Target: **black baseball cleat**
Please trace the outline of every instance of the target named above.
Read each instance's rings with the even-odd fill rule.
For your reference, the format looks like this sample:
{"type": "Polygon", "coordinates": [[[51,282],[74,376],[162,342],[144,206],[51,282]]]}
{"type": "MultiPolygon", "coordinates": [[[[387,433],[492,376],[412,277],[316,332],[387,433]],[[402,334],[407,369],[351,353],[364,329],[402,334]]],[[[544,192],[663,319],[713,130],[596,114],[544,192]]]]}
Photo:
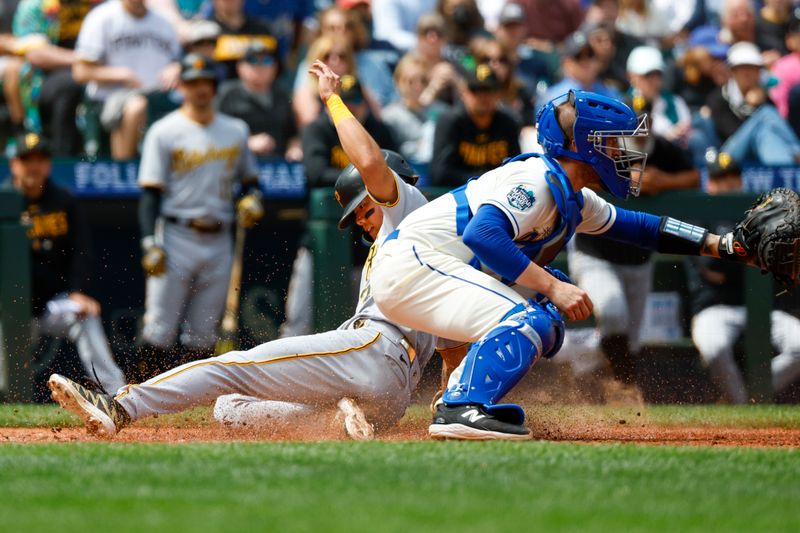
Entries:
{"type": "Polygon", "coordinates": [[[51,397],[63,408],[79,416],[84,422],[88,432],[101,437],[110,438],[130,422],[130,418],[123,408],[114,400],[112,396],[91,391],[70,379],[58,374],[52,374],[48,381],[48,386],[51,391],[51,397]]]}
{"type": "Polygon", "coordinates": [[[531,440],[531,433],[529,429],[519,424],[514,424],[502,421],[485,411],[482,406],[477,404],[449,406],[439,403],[428,431],[430,436],[435,439],[478,440],[531,440]]]}

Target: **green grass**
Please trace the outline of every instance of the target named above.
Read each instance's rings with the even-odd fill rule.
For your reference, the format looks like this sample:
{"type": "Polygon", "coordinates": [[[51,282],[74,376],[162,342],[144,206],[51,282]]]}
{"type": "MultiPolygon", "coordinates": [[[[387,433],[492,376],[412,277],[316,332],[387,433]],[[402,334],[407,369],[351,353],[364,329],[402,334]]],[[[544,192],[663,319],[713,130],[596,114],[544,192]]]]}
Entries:
{"type": "MultiPolygon", "coordinates": [[[[653,531],[657,532],[716,531],[800,531],[800,450],[618,445],[585,445],[550,442],[505,443],[425,442],[377,442],[284,442],[181,444],[68,443],[0,446],[0,530],[5,531],[212,531],[433,531],[438,532],[533,531],[653,531]]],[[[800,427],[800,408],[789,406],[750,406],[739,408],[712,406],[649,406],[645,408],[541,406],[530,409],[532,417],[548,416],[575,424],[588,419],[613,421],[637,416],[649,424],[754,427],[800,427]]],[[[53,406],[0,405],[0,426],[46,426],[74,424],[77,420],[53,406]]],[[[208,410],[200,409],[149,421],[146,425],[194,425],[208,420],[208,410]]],[[[414,408],[411,419],[427,417],[425,408],[414,408]]]]}
{"type": "Polygon", "coordinates": [[[325,443],[292,443],[152,445],[89,443],[69,445],[13,445],[0,447],[0,523],[5,531],[169,530],[176,531],[777,531],[800,530],[797,502],[800,498],[800,455],[798,451],[659,447],[570,445],[550,443],[329,442],[325,443]]]}

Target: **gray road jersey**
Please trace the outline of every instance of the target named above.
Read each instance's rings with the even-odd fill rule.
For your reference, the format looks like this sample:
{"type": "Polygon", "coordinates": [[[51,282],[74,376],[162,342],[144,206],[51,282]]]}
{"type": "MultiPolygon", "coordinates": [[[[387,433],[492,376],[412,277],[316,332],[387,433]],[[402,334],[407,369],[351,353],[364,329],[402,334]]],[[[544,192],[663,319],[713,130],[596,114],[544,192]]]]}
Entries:
{"type": "Polygon", "coordinates": [[[142,186],[163,188],[161,211],[163,215],[189,219],[201,218],[211,221],[233,222],[234,212],[232,199],[234,182],[259,175],[255,159],[247,145],[249,131],[247,125],[238,119],[217,112],[211,124],[204,125],[191,120],[178,109],[152,125],[145,137],[137,182],[142,186]]]}
{"type": "MultiPolygon", "coordinates": [[[[343,324],[340,328],[347,328],[355,321],[359,319],[373,319],[391,323],[377,307],[371,294],[370,280],[372,261],[380,245],[391,232],[395,230],[400,223],[408,214],[427,203],[427,199],[417,188],[405,182],[395,173],[395,179],[399,193],[398,201],[393,205],[380,204],[384,215],[383,222],[375,242],[371,248],[362,271],[358,302],[354,316],[343,324]]],[[[434,336],[394,324],[415,347],[421,369],[428,362],[434,351],[436,341],[434,336]]]]}

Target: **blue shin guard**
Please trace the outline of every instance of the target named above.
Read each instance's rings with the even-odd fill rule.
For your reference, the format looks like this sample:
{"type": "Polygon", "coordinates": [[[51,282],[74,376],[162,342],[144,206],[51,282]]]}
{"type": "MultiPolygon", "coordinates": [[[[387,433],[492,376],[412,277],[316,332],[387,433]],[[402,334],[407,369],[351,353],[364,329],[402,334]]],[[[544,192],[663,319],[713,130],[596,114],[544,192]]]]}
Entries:
{"type": "Polygon", "coordinates": [[[459,382],[446,390],[442,399],[446,405],[482,404],[487,412],[507,422],[521,424],[524,420],[524,413],[520,407],[512,404],[495,405],[496,401],[500,400],[527,372],[541,355],[549,356],[557,351],[563,338],[563,320],[551,304],[543,306],[531,301],[528,306],[520,304],[507,314],[501,322],[475,343],[471,347],[465,358],[459,382]]]}

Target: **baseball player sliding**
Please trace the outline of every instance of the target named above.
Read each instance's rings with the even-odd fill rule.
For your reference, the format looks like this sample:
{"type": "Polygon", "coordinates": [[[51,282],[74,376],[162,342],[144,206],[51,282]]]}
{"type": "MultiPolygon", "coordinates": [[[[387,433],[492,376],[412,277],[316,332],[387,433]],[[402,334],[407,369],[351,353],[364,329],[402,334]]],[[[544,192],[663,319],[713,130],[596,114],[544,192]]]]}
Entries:
{"type": "Polygon", "coordinates": [[[139,382],[176,365],[180,356],[170,352],[181,326],[180,344],[190,353],[211,355],[216,337],[216,330],[223,311],[233,255],[232,227],[237,217],[234,211],[234,188],[239,182],[244,195],[237,204],[238,221],[248,228],[264,215],[257,184],[258,167],[248,145],[249,130],[243,121],[214,111],[213,102],[217,83],[216,70],[212,60],[197,54],[188,54],[181,62],[180,87],[184,100],[181,108],[153,124],[145,136],[138,180],[142,190],[139,207],[143,254],[142,264],[147,276],[144,322],[139,347],[139,382]]]}
{"type": "Polygon", "coordinates": [[[130,422],[150,415],[175,412],[228,395],[215,410],[215,416],[234,425],[250,416],[263,418],[270,414],[287,414],[302,423],[301,415],[338,403],[347,433],[357,439],[372,438],[373,427],[368,420],[379,426],[391,425],[403,415],[422,370],[434,352],[435,340],[433,336],[395,325],[387,320],[375,305],[372,296],[372,260],[380,244],[409,213],[426,203],[424,196],[413,185],[419,177],[397,153],[382,151],[338,97],[339,79],[324,63],[315,62],[309,71],[319,77],[319,91],[352,164],[343,170],[336,184],[336,196],[344,211],[339,226],[345,228],[355,221],[374,243],[362,272],[360,291],[355,314],[336,330],[308,336],[274,340],[247,351],[234,351],[221,356],[185,364],[138,385],[126,385],[113,397],[90,391],[56,373],[49,380],[53,398],[63,407],[82,416],[90,432],[111,437],[130,422]]]}
{"type": "Polygon", "coordinates": [[[577,232],[595,234],[667,253],[721,257],[771,270],[778,280],[788,285],[797,284],[800,204],[796,193],[784,196],[773,194],[751,209],[752,224],[741,223],[735,231],[720,238],[704,229],[670,218],[625,210],[611,205],[587,187],[600,187],[620,198],[637,195],[646,155],[629,148],[629,139],[648,135],[641,120],[624,103],[593,93],[574,90],[546,104],[538,115],[538,139],[545,153],[520,156],[425,205],[407,217],[383,242],[372,262],[372,284],[374,301],[389,320],[442,337],[473,342],[466,356],[450,377],[448,387],[437,407],[428,433],[434,438],[523,440],[532,437],[520,405],[498,403],[540,357],[552,357],[559,350],[564,336],[564,319],[583,320],[592,312],[592,303],[584,290],[572,284],[562,273],[544,268],[577,232]],[[794,223],[792,232],[770,250],[769,238],[759,239],[784,222],[784,217],[794,223]],[[538,298],[527,299],[516,288],[538,292],[538,298]]]}

